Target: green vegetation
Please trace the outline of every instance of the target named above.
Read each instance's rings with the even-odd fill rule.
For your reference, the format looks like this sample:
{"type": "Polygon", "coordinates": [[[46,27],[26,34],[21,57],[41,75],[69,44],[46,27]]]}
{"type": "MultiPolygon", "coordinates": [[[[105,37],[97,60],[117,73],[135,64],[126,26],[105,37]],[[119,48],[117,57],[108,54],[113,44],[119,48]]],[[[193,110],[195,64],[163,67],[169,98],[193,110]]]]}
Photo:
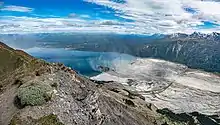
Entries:
{"type": "Polygon", "coordinates": [[[0,42],[0,56],[2,59],[0,62],[0,76],[6,73],[7,73],[11,72],[20,67],[27,64],[33,60],[35,59],[26,53],[20,50],[15,50],[9,47],[3,43],[0,42]]]}
{"type": "Polygon", "coordinates": [[[163,117],[162,115],[160,119],[165,123],[168,125],[188,125],[186,123],[178,121],[174,121],[174,120],[170,118],[165,115],[163,115],[163,117]]]}
{"type": "Polygon", "coordinates": [[[32,57],[26,53],[20,50],[15,50],[0,42],[0,56],[2,59],[0,62],[0,93],[4,92],[5,89],[12,87],[10,86],[17,82],[15,81],[18,80],[19,80],[25,77],[25,76],[29,76],[34,75],[36,71],[41,70],[41,72],[48,71],[48,69],[47,65],[49,65],[49,64],[42,60],[39,60],[32,57]]]}
{"type": "Polygon", "coordinates": [[[5,49],[0,49],[0,56],[2,59],[0,62],[0,76],[4,74],[12,71],[21,66],[25,63],[25,60],[21,57],[18,55],[17,55],[12,51],[5,49]]]}
{"type": "Polygon", "coordinates": [[[190,117],[192,116],[186,113],[175,114],[175,113],[170,110],[166,108],[164,109],[158,109],[157,112],[161,114],[161,120],[169,125],[197,125],[194,120],[193,117],[190,117]]]}
{"type": "Polygon", "coordinates": [[[19,119],[19,117],[18,119],[15,115],[11,120],[9,124],[10,125],[22,125],[22,123],[19,119]]]}
{"type": "MultiPolygon", "coordinates": [[[[51,115],[44,116],[36,120],[31,118],[28,119],[28,124],[33,125],[64,125],[64,124],[60,122],[56,115],[50,114],[51,115]]],[[[18,118],[15,116],[14,116],[11,121],[9,125],[23,125],[27,124],[26,121],[22,121],[18,118]]]]}
{"type": "Polygon", "coordinates": [[[64,124],[60,122],[56,115],[51,114],[51,115],[46,116],[42,117],[36,121],[36,125],[64,125],[64,124]]]}
{"type": "Polygon", "coordinates": [[[52,95],[52,87],[49,85],[42,83],[32,83],[28,85],[23,85],[19,88],[18,93],[18,97],[20,100],[21,105],[25,106],[28,105],[34,106],[37,105],[41,105],[45,103],[49,100],[51,99],[52,95]]]}

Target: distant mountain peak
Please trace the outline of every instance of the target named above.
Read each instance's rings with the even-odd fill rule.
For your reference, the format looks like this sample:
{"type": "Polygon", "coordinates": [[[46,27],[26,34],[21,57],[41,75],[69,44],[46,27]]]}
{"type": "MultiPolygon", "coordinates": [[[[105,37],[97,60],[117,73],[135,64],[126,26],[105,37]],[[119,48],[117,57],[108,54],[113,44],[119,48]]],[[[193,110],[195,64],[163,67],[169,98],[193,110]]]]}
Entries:
{"type": "Polygon", "coordinates": [[[205,34],[200,32],[194,32],[191,34],[178,33],[170,34],[172,35],[167,35],[167,38],[170,39],[183,39],[181,40],[185,39],[183,40],[190,39],[200,39],[207,40],[205,39],[209,40],[213,40],[218,41],[220,40],[220,33],[214,32],[209,34],[205,34]]]}

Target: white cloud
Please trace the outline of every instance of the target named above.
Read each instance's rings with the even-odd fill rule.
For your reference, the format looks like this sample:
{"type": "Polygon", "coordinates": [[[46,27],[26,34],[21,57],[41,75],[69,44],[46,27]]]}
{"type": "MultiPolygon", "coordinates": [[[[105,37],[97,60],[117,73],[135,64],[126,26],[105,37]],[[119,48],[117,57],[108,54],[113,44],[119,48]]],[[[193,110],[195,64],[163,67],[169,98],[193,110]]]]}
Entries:
{"type": "MultiPolygon", "coordinates": [[[[122,3],[118,3],[111,0],[83,0],[91,3],[107,7],[116,11],[114,12],[108,10],[106,13],[112,13],[121,18],[127,19],[133,21],[128,21],[106,20],[102,19],[96,20],[88,20],[92,18],[88,15],[80,15],[73,13],[68,16],[72,18],[60,18],[56,17],[52,18],[47,17],[47,18],[14,17],[1,17],[0,24],[1,33],[29,33],[36,32],[34,33],[43,32],[75,32],[79,31],[94,32],[112,32],[121,33],[144,34],[151,34],[158,33],[163,34],[178,33],[185,33],[189,34],[196,31],[197,32],[207,33],[216,32],[220,32],[220,2],[213,1],[189,0],[127,0],[122,3]],[[204,28],[200,25],[204,25],[204,21],[214,22],[212,23],[218,24],[211,28],[204,28]],[[189,8],[188,12],[184,8],[189,8]],[[190,10],[194,12],[189,12],[190,10]]],[[[13,6],[9,6],[10,10],[15,10],[24,12],[28,12],[33,11],[33,9],[24,7],[13,6]]],[[[7,10],[7,6],[3,9],[7,10]]]]}
{"type": "MultiPolygon", "coordinates": [[[[142,28],[147,33],[166,33],[192,31],[196,31],[201,29],[194,28],[195,26],[203,24],[203,21],[207,21],[214,22],[220,25],[220,2],[212,1],[190,0],[125,0],[125,3],[118,3],[111,0],[84,0],[84,1],[100,5],[111,8],[115,11],[116,15],[123,18],[133,20],[135,25],[142,28]],[[185,10],[185,7],[187,7],[194,11],[194,13],[185,10]]],[[[214,28],[213,31],[217,31],[214,28]]]]}
{"type": "Polygon", "coordinates": [[[32,8],[20,6],[8,5],[10,6],[5,6],[0,10],[5,11],[10,11],[23,12],[31,12],[35,9],[32,8]]]}
{"type": "Polygon", "coordinates": [[[127,34],[147,34],[162,33],[166,34],[179,32],[183,33],[187,33],[189,34],[195,31],[205,33],[217,32],[220,31],[219,27],[211,29],[202,29],[184,28],[177,25],[175,21],[170,21],[158,20],[155,24],[151,23],[151,25],[146,23],[140,22],[122,22],[107,20],[87,20],[79,18],[42,18],[24,17],[6,16],[2,16],[0,22],[0,34],[9,34],[38,33],[44,33],[65,32],[99,32],[127,34]],[[156,24],[161,24],[157,26],[156,25],[156,24]]]}
{"type": "Polygon", "coordinates": [[[102,25],[122,25],[124,24],[116,21],[108,20],[102,20],[104,21],[97,22],[97,24],[102,25]]]}
{"type": "Polygon", "coordinates": [[[77,17],[77,14],[73,13],[71,13],[67,16],[70,18],[74,18],[77,17]]]}
{"type": "MultiPolygon", "coordinates": [[[[137,29],[135,28],[131,29],[127,32],[127,28],[123,25],[124,26],[118,25],[122,23],[115,21],[110,25],[103,25],[104,20],[86,20],[79,18],[39,18],[23,17],[7,16],[3,16],[5,17],[1,17],[0,23],[0,27],[1,31],[0,34],[8,34],[19,33],[17,34],[24,33],[37,33],[56,32],[79,32],[77,31],[84,32],[82,31],[89,32],[106,32],[125,33],[135,33],[137,29]]],[[[129,26],[129,22],[127,25],[129,26]]]]}
{"type": "Polygon", "coordinates": [[[80,15],[75,13],[71,13],[67,16],[70,18],[90,18],[90,15],[82,14],[80,15]]]}
{"type": "Polygon", "coordinates": [[[83,14],[79,16],[82,18],[91,18],[90,15],[83,14]]]}

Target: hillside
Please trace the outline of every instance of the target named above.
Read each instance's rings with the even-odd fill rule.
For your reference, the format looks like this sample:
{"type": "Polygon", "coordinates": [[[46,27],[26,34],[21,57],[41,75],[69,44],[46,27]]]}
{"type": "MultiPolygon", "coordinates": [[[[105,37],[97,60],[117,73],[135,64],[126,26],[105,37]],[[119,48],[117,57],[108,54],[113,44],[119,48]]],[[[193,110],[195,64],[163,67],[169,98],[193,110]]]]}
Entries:
{"type": "Polygon", "coordinates": [[[81,125],[99,124],[108,125],[116,124],[121,125],[161,125],[169,122],[174,123],[176,121],[171,121],[163,115],[156,112],[157,108],[152,105],[152,104],[145,102],[141,95],[134,93],[121,85],[117,83],[110,83],[106,84],[102,83],[95,83],[84,77],[79,75],[73,70],[61,64],[50,64],[40,60],[37,60],[21,51],[15,50],[1,43],[0,51],[1,59],[5,59],[1,64],[1,84],[0,107],[0,124],[3,125],[59,125],[72,125],[76,124],[81,125]]]}
{"type": "Polygon", "coordinates": [[[0,55],[1,59],[0,64],[0,82],[1,80],[0,87],[0,93],[4,92],[5,89],[13,84],[17,82],[17,80],[18,80],[26,75],[34,75],[36,72],[38,70],[45,66],[46,62],[39,60],[37,60],[32,57],[26,53],[22,51],[18,50],[15,50],[0,42],[0,55]]]}
{"type": "Polygon", "coordinates": [[[0,51],[1,59],[4,59],[4,62],[1,62],[1,83],[0,106],[0,124],[3,125],[80,125],[140,125],[202,125],[207,124],[214,125],[218,125],[219,121],[219,117],[216,115],[209,116],[201,114],[197,112],[176,114],[168,109],[158,109],[152,103],[148,103],[144,96],[130,86],[123,85],[119,83],[111,81],[104,82],[102,81],[91,80],[79,74],[70,68],[66,67],[62,64],[58,64],[54,63],[52,64],[44,62],[45,61],[35,59],[24,52],[19,50],[15,50],[2,43],[1,44],[0,51]]]}

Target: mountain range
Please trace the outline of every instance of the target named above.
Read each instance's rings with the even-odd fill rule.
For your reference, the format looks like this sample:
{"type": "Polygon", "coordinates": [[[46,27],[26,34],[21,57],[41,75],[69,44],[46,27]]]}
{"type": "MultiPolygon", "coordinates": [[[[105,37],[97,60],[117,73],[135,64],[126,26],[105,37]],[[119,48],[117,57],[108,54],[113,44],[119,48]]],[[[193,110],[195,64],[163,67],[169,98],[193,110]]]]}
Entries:
{"type": "Polygon", "coordinates": [[[20,48],[42,47],[45,48],[64,48],[68,50],[90,51],[97,52],[115,52],[127,54],[132,55],[136,57],[147,57],[156,58],[179,63],[184,64],[192,68],[196,68],[212,72],[220,72],[220,34],[218,33],[206,34],[202,34],[196,32],[192,34],[182,34],[180,33],[168,35],[157,34],[149,36],[131,35],[107,34],[93,34],[77,33],[73,34],[69,33],[53,34],[43,34],[21,35],[11,35],[1,36],[0,38],[4,41],[10,45],[20,48]]]}

